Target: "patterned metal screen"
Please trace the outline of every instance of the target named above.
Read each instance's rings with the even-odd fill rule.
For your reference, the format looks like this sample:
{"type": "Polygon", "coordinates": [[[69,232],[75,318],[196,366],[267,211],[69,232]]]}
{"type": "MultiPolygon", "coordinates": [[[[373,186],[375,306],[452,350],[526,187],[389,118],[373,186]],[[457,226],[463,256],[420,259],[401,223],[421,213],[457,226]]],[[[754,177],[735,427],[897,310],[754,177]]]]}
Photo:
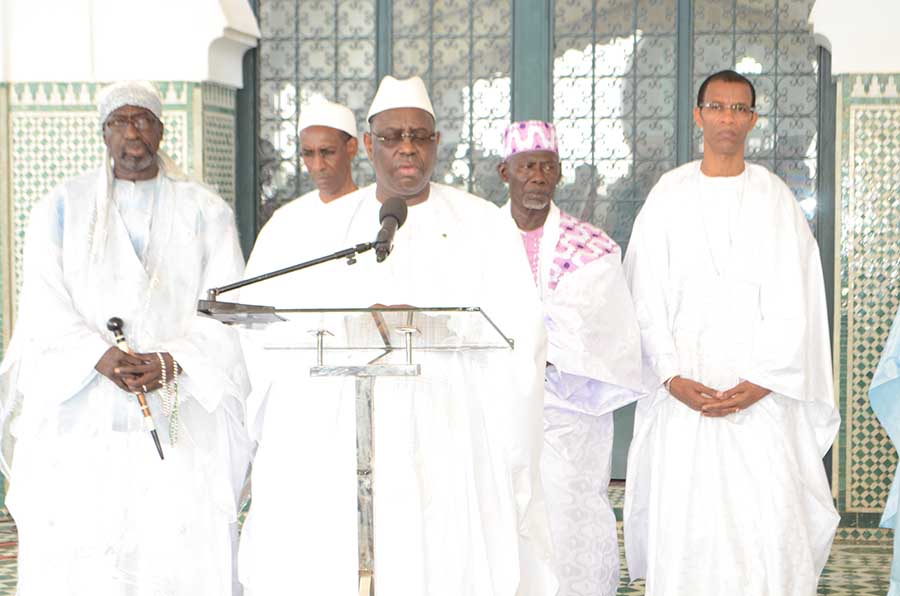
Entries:
{"type": "MultiPolygon", "coordinates": [[[[751,79],[755,85],[760,118],[748,141],[747,160],[762,164],[783,178],[795,193],[814,229],[817,209],[816,190],[818,98],[818,70],[816,46],[807,22],[814,0],[694,0],[693,74],[695,91],[706,76],[724,68],[734,68],[751,79]]],[[[695,157],[702,157],[702,134],[694,130],[694,145],[695,157]]]]}
{"type": "MultiPolygon", "coordinates": [[[[690,105],[704,76],[728,66],[748,75],[757,84],[760,121],[749,141],[747,158],[767,166],[788,181],[815,227],[816,133],[818,101],[816,47],[806,23],[813,0],[692,0],[693,39],[679,40],[689,30],[676,27],[687,6],[678,0],[554,0],[553,116],[560,132],[564,179],[556,197],[565,210],[604,228],[625,246],[637,211],[659,175],[677,165],[677,92],[679,80],[692,87],[690,105]],[[692,51],[678,54],[679,41],[686,41],[692,51]]],[[[378,44],[390,44],[393,75],[401,77],[419,73],[429,86],[442,140],[434,179],[500,202],[507,194],[495,171],[503,129],[510,119],[511,87],[512,4],[510,0],[394,0],[390,3],[392,30],[376,32],[376,0],[260,0],[259,100],[260,122],[259,155],[261,223],[277,205],[313,188],[301,166],[296,135],[298,105],[316,93],[348,104],[357,114],[361,128],[376,85],[376,51],[378,44]]],[[[357,183],[366,185],[374,176],[362,151],[354,169],[357,183]]],[[[702,138],[693,130],[690,159],[702,157],[702,138]]],[[[526,44],[517,50],[527,54],[543,50],[526,44]]]]}
{"type": "Polygon", "coordinates": [[[398,77],[421,75],[428,86],[442,136],[434,180],[459,187],[494,201],[501,201],[507,192],[494,169],[500,158],[503,131],[510,120],[511,20],[511,0],[447,0],[432,2],[413,0],[394,0],[393,5],[393,72],[398,77]]]}
{"type": "MultiPolygon", "coordinates": [[[[259,18],[262,35],[259,46],[259,136],[257,149],[260,184],[260,227],[279,205],[315,187],[301,165],[297,134],[299,107],[315,95],[345,104],[355,112],[361,132],[375,89],[375,0],[259,0],[259,18]]],[[[361,148],[354,167],[354,177],[359,186],[373,181],[372,169],[361,148]]]]}
{"type": "MultiPolygon", "coordinates": [[[[563,208],[606,229],[619,243],[626,244],[637,210],[661,174],[676,165],[676,86],[679,77],[691,76],[691,106],[696,103],[696,92],[705,76],[725,68],[733,68],[755,81],[760,119],[748,142],[748,159],[768,167],[788,182],[815,228],[816,200],[816,139],[818,100],[816,46],[806,22],[814,0],[693,0],[691,56],[678,55],[678,0],[557,0],[555,4],[554,118],[560,130],[565,177],[558,197],[563,208]]],[[[693,125],[692,159],[702,158],[702,135],[693,125]]]]}
{"type": "Polygon", "coordinates": [[[557,196],[561,208],[576,216],[601,226],[621,245],[627,242],[636,213],[650,189],[662,173],[674,167],[676,146],[676,0],[619,1],[557,0],[555,10],[555,49],[553,69],[554,95],[554,118],[559,130],[564,179],[557,196]]]}

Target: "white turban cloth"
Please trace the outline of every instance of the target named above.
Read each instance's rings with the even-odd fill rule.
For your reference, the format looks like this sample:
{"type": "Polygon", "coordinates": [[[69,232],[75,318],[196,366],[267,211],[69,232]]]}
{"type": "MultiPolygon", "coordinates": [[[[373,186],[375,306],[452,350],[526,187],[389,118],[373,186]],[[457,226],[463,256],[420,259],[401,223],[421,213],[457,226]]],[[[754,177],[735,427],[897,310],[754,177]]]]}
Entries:
{"type": "Polygon", "coordinates": [[[154,114],[162,122],[162,99],[155,85],[147,81],[122,81],[104,87],[98,94],[98,107],[101,125],[105,123],[112,112],[124,106],[132,106],[146,109],[154,114]]]}

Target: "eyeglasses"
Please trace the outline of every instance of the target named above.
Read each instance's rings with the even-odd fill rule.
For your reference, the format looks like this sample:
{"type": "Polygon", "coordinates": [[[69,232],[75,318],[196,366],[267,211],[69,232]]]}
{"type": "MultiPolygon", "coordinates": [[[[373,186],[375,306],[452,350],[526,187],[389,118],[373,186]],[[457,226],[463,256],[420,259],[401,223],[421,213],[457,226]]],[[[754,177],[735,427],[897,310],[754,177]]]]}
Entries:
{"type": "Polygon", "coordinates": [[[113,116],[108,119],[104,125],[109,128],[114,130],[121,131],[125,130],[130,125],[134,126],[139,131],[145,131],[150,129],[159,121],[152,115],[143,113],[130,116],[113,116]]]}
{"type": "Polygon", "coordinates": [[[742,103],[731,104],[729,105],[716,102],[706,102],[698,104],[699,108],[708,110],[717,116],[725,113],[725,110],[730,110],[735,117],[742,118],[749,118],[757,109],[742,103]]]}
{"type": "Polygon", "coordinates": [[[399,132],[384,136],[372,132],[372,137],[384,146],[390,148],[400,145],[404,140],[408,140],[413,144],[419,147],[425,147],[432,143],[436,140],[437,133],[427,133],[423,131],[418,131],[414,132],[399,132]]]}

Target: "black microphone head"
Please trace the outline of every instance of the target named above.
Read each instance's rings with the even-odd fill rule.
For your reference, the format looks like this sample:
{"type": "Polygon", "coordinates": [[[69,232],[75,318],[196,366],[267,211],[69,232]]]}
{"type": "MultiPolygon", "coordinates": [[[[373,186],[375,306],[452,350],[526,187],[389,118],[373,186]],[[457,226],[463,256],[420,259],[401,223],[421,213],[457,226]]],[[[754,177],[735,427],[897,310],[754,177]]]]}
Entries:
{"type": "Polygon", "coordinates": [[[383,223],[386,218],[391,217],[397,221],[397,227],[400,228],[405,222],[408,213],[408,209],[405,200],[399,197],[391,197],[384,201],[379,212],[379,222],[383,223]]]}

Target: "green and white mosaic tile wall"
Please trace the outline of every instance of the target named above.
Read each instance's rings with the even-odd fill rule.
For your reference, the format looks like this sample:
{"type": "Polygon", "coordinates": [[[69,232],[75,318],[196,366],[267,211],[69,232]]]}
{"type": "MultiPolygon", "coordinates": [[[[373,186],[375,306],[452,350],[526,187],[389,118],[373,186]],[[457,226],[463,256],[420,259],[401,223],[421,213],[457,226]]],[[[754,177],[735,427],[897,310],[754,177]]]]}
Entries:
{"type": "Polygon", "coordinates": [[[900,299],[900,100],[899,75],[850,75],[841,77],[838,82],[837,135],[838,202],[836,283],[835,360],[842,426],[834,451],[833,485],[843,526],[851,528],[871,528],[877,525],[897,464],[897,453],[872,411],[868,399],[868,389],[900,299]]]}
{"type": "Polygon", "coordinates": [[[0,337],[3,346],[7,345],[9,333],[9,325],[11,302],[6,289],[10,287],[10,278],[11,264],[8,251],[10,234],[9,209],[9,182],[10,178],[9,169],[8,101],[7,84],[0,82],[0,297],[0,337]]]}
{"type": "MultiPolygon", "coordinates": [[[[4,338],[8,337],[8,321],[14,320],[15,298],[21,283],[21,258],[28,217],[33,204],[63,180],[99,166],[104,150],[96,109],[96,93],[103,85],[96,83],[8,83],[0,86],[0,198],[3,216],[9,219],[2,226],[4,233],[0,247],[4,265],[2,287],[4,308],[1,321],[4,338]]],[[[234,203],[235,90],[215,84],[186,82],[157,82],[163,96],[165,132],[162,147],[192,175],[213,186],[230,203],[234,203]]]]}
{"type": "Polygon", "coordinates": [[[208,83],[202,86],[203,128],[203,178],[206,183],[216,188],[220,195],[233,206],[235,198],[235,155],[236,133],[236,90],[219,85],[208,83]]]}

